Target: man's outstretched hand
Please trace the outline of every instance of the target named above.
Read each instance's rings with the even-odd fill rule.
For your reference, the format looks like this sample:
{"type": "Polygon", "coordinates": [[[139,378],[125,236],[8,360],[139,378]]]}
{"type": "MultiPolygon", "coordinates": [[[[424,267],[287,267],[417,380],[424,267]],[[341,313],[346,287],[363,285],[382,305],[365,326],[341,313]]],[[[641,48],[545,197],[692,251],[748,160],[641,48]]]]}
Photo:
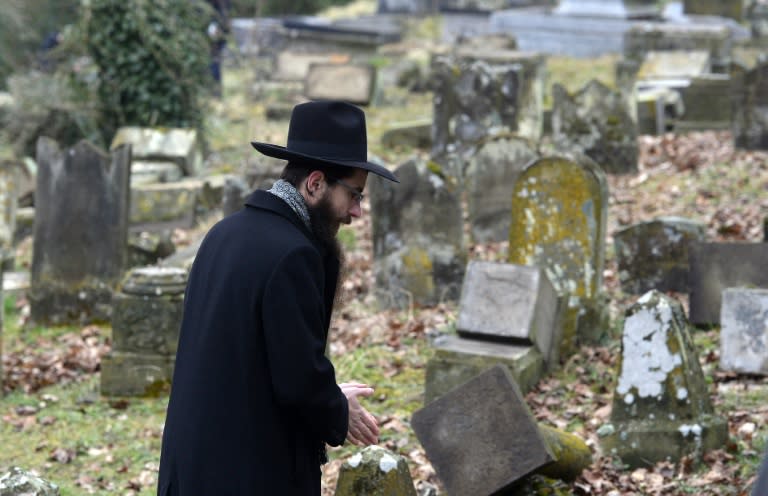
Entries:
{"type": "Polygon", "coordinates": [[[366,384],[356,383],[344,383],[338,385],[348,401],[349,409],[349,422],[347,439],[354,444],[360,446],[372,445],[378,443],[379,430],[377,420],[365,408],[361,406],[358,400],[357,396],[369,396],[373,394],[374,390],[366,384]]]}

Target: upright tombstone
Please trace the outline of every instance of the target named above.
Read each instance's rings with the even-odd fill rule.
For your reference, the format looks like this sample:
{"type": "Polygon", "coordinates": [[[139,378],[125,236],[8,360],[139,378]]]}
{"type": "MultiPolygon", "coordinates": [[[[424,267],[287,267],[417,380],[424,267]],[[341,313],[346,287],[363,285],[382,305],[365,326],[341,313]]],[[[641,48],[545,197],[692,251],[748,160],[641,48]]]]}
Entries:
{"type": "Polygon", "coordinates": [[[750,374],[768,375],[768,289],[738,288],[728,288],[723,291],[722,296],[720,347],[720,368],[724,370],[750,374]]]}
{"type": "Polygon", "coordinates": [[[409,471],[406,459],[399,455],[379,446],[373,445],[364,448],[346,460],[341,467],[335,492],[335,496],[416,496],[414,484],[409,471]]]}
{"type": "Polygon", "coordinates": [[[401,165],[395,173],[402,183],[395,187],[375,178],[369,179],[373,228],[374,269],[379,303],[385,307],[406,307],[413,304],[428,305],[442,301],[458,299],[467,258],[466,249],[463,242],[463,222],[459,188],[450,179],[441,175],[419,159],[412,159],[401,165]]]}
{"type": "Polygon", "coordinates": [[[679,302],[654,290],[645,294],[627,310],[623,330],[618,382],[614,393],[610,424],[602,431],[607,433],[601,443],[605,453],[618,455],[624,463],[632,467],[647,466],[663,460],[676,461],[687,455],[701,456],[706,451],[722,447],[728,439],[727,420],[715,415],[708,393],[708,387],[689,333],[687,320],[679,302]]]}
{"type": "Polygon", "coordinates": [[[547,157],[535,161],[528,165],[518,178],[512,193],[512,217],[510,229],[508,262],[523,265],[534,265],[542,267],[556,289],[564,299],[562,356],[574,350],[577,341],[591,341],[601,336],[606,326],[602,292],[602,278],[605,259],[605,239],[608,202],[608,189],[604,172],[586,157],[578,162],[562,157],[547,157]]]}
{"type": "Polygon", "coordinates": [[[637,140],[637,128],[631,113],[620,93],[593,79],[582,90],[571,96],[564,87],[556,83],[553,87],[553,102],[552,118],[553,138],[557,146],[564,150],[572,150],[583,153],[592,159],[608,173],[628,174],[637,172],[638,153],[637,140]]]}
{"type": "Polygon", "coordinates": [[[304,94],[309,100],[328,99],[342,100],[359,105],[369,105],[374,97],[376,86],[376,68],[370,64],[324,64],[312,63],[309,68],[304,83],[304,94]]]}
{"type": "Polygon", "coordinates": [[[768,150],[768,58],[763,57],[757,61],[738,78],[736,84],[733,128],[732,128],[735,144],[738,148],[768,150]]]}
{"type": "Polygon", "coordinates": [[[509,234],[511,200],[509,194],[519,174],[529,162],[537,158],[537,153],[529,141],[516,137],[504,137],[485,142],[469,160],[465,181],[467,192],[468,217],[472,239],[480,243],[506,241],[509,234]]]}
{"type": "Polygon", "coordinates": [[[106,396],[156,396],[167,392],[171,382],[183,307],[183,296],[187,279],[187,271],[183,268],[150,266],[133,269],[126,276],[120,292],[114,295],[114,313],[112,321],[113,345],[112,351],[102,358],[101,373],[101,393],[106,396]]]}
{"type": "Polygon", "coordinates": [[[626,58],[631,60],[642,61],[646,53],[653,51],[696,51],[703,50],[709,52],[712,58],[712,70],[717,73],[727,73],[731,62],[732,42],[731,29],[727,26],[722,24],[702,23],[648,23],[642,22],[634,25],[624,33],[624,54],[626,58]]]}
{"type": "Polygon", "coordinates": [[[458,49],[455,53],[435,56],[432,63],[434,92],[433,129],[433,155],[438,156],[464,150],[489,137],[501,134],[513,134],[536,141],[541,137],[543,126],[543,106],[545,59],[542,55],[508,50],[482,50],[458,49]]]}
{"type": "Polygon", "coordinates": [[[653,0],[562,0],[554,12],[559,15],[579,16],[590,17],[606,17],[627,19],[634,18],[657,18],[661,13],[657,2],[653,0]]]}
{"type": "Polygon", "coordinates": [[[37,149],[38,174],[37,178],[33,252],[29,298],[33,322],[59,325],[109,319],[112,290],[119,280],[124,266],[127,247],[129,188],[131,149],[127,146],[116,148],[109,157],[87,142],[82,141],[69,150],[60,150],[56,141],[43,137],[38,140],[37,149]]]}
{"type": "Polygon", "coordinates": [[[642,294],[652,289],[687,293],[689,289],[689,262],[688,253],[690,244],[705,241],[706,225],[680,217],[660,217],[648,222],[638,223],[618,231],[613,236],[621,286],[624,292],[631,294],[642,294]]]}
{"type": "Polygon", "coordinates": [[[721,74],[707,74],[689,79],[689,83],[680,90],[682,97],[684,111],[681,117],[675,123],[674,128],[677,133],[706,130],[730,130],[733,126],[733,81],[729,75],[721,74]]]}
{"type": "Polygon", "coordinates": [[[747,287],[768,288],[768,273],[764,269],[768,264],[768,243],[694,243],[689,247],[690,281],[689,309],[691,322],[697,325],[706,325],[719,324],[723,290],[730,287],[747,287]]]}

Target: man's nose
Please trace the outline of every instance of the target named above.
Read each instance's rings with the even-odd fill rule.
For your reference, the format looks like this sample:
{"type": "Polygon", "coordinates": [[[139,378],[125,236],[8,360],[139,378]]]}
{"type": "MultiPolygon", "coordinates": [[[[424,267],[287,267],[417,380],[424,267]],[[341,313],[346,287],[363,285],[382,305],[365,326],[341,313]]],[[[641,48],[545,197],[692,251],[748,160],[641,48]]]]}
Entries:
{"type": "Polygon", "coordinates": [[[350,210],[349,209],[349,213],[352,217],[357,218],[361,217],[362,213],[361,205],[357,202],[353,202],[353,204],[350,210]]]}

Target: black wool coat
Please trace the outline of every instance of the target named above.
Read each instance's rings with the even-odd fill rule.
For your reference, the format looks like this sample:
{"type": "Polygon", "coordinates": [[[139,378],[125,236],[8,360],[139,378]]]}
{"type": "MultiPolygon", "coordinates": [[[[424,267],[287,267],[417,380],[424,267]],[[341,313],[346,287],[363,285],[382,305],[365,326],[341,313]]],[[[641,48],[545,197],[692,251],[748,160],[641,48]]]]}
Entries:
{"type": "Polygon", "coordinates": [[[245,208],[219,221],[205,236],[190,272],[172,386],[163,435],[157,495],[245,495],[316,496],[320,494],[320,466],[325,444],[340,445],[345,441],[348,424],[348,402],[336,383],[334,368],[324,353],[339,269],[337,257],[325,252],[290,207],[282,200],[265,191],[256,191],[248,197],[245,208]]]}

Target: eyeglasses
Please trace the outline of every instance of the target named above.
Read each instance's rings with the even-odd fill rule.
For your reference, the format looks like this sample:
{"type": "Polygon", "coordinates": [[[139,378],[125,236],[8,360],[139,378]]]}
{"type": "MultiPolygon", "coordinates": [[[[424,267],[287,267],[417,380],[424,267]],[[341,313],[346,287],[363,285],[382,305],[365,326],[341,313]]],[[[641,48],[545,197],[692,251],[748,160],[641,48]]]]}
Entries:
{"type": "Polygon", "coordinates": [[[327,179],[332,182],[338,183],[350,192],[354,200],[359,206],[365,197],[366,196],[356,188],[337,178],[330,176],[326,175],[327,179]]]}

